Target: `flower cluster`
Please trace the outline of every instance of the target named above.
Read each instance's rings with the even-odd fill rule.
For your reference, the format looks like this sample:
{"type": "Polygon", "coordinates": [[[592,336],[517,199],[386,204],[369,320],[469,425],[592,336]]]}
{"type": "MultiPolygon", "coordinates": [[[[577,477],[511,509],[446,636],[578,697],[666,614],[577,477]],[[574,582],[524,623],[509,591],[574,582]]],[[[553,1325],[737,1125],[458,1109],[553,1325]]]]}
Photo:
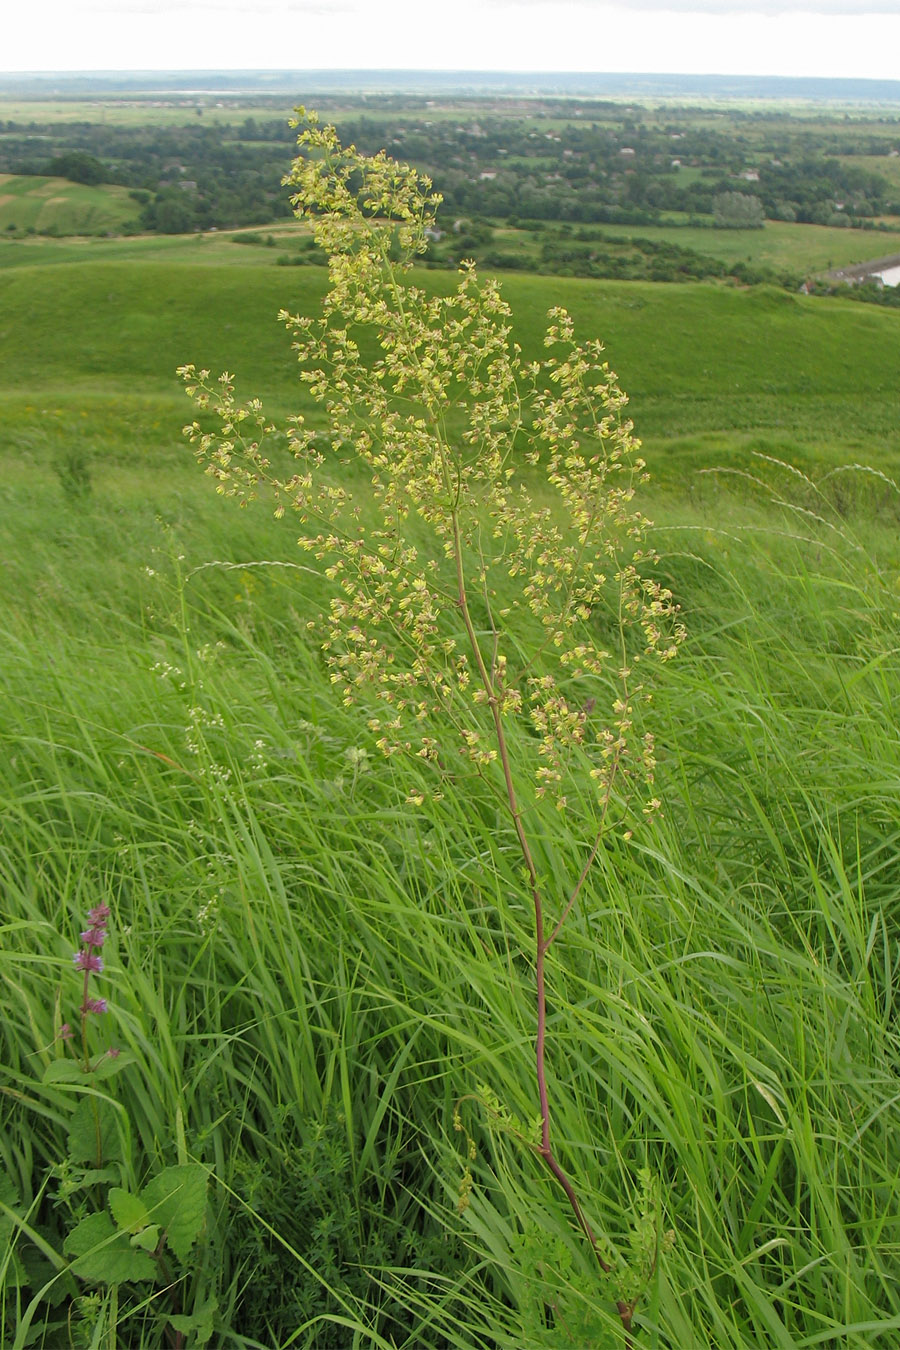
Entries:
{"type": "MultiPolygon", "coordinates": [[[[107,926],[111,911],[107,905],[101,904],[88,911],[88,926],[80,934],[82,946],[73,954],[73,963],[76,970],[83,973],[82,998],[80,1006],[81,1034],[86,1069],[90,1067],[87,1046],[87,1019],[91,1016],[106,1014],[109,1005],[105,998],[92,996],[89,989],[91,975],[101,974],[105,966],[100,952],[104,945],[108,934],[107,926]]],[[[64,1023],[58,1033],[63,1040],[71,1040],[74,1034],[70,1023],[64,1023]]]]}
{"type": "Polygon", "coordinates": [[[107,1001],[102,998],[93,998],[88,996],[88,986],[90,975],[94,973],[98,974],[103,971],[103,959],[97,954],[104,945],[107,935],[107,923],[110,913],[109,906],[99,905],[88,912],[89,927],[80,933],[82,948],[74,954],[73,960],[76,969],[84,972],[84,991],[81,1009],[82,1016],[105,1013],[108,1009],[107,1001]]]}
{"type": "MultiPolygon", "coordinates": [[[[511,312],[495,279],[478,277],[472,263],[462,263],[457,286],[446,295],[428,295],[408,279],[439,204],[428,179],[382,155],[364,157],[309,114],[299,140],[301,151],[288,178],[297,210],[328,256],[330,284],[320,318],[282,312],[300,365],[300,378],[328,414],[328,446],[296,416],[286,436],[269,423],[258,399],[238,403],[231,375],[181,367],[188,390],[201,412],[218,416],[218,432],[191,423],[185,431],[219,492],[245,502],[264,488],[273,493],[276,516],[292,510],[302,530],[298,543],[314,557],[332,588],[326,610],[309,626],[317,630],[332,683],[345,706],[362,702],[381,753],[415,755],[434,769],[436,798],[443,778],[466,765],[502,790],[498,735],[528,759],[537,791],[566,807],[567,780],[574,774],[591,787],[597,819],[608,821],[610,804],[652,799],[653,749],[640,727],[639,711],[646,700],[643,661],[670,659],[684,635],[671,594],[652,573],[659,561],[645,543],[648,522],[631,500],[646,475],[623,394],[598,342],[577,343],[571,318],[559,307],[550,312],[546,360],[527,363],[512,338],[511,312]],[[363,502],[350,491],[345,465],[366,466],[370,478],[363,502]],[[296,472],[278,473],[286,439],[296,472]]],[[[641,818],[626,804],[617,814],[641,818]]]]}

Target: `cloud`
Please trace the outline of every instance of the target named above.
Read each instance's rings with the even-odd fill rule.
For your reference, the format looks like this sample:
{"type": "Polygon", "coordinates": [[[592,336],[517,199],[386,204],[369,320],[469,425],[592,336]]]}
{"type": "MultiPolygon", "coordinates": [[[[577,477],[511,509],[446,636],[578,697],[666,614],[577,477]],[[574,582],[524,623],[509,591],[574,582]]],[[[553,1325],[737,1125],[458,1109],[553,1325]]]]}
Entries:
{"type": "Polygon", "coordinates": [[[21,7],[21,26],[16,43],[0,55],[0,64],[14,56],[16,70],[245,69],[364,69],[558,71],[633,71],[896,79],[900,34],[900,0],[448,0],[356,0],[34,0],[21,7]],[[439,15],[440,31],[430,22],[439,15]]]}
{"type": "MultiPolygon", "coordinates": [[[[546,11],[547,16],[583,12],[594,16],[604,12],[623,14],[645,12],[691,13],[736,18],[743,15],[774,18],[791,15],[860,17],[865,14],[898,15],[898,0],[479,0],[477,8],[507,12],[511,20],[518,14],[529,14],[532,22],[536,11],[546,11]]],[[[365,14],[377,0],[83,0],[76,8],[87,14],[136,15],[158,18],[191,15],[228,18],[236,16],[275,16],[296,21],[305,17],[323,19],[365,14]]],[[[405,7],[387,0],[380,0],[383,10],[405,7]]]]}
{"type": "MultiPolygon", "coordinates": [[[[696,13],[735,18],[745,15],[772,17],[795,15],[859,17],[870,14],[898,15],[898,0],[563,0],[572,11],[580,9],[591,14],[606,10],[620,13],[643,12],[696,13]]],[[[559,8],[558,0],[501,0],[480,0],[489,8],[517,11],[545,9],[549,12],[559,8]]]]}
{"type": "Polygon", "coordinates": [[[158,19],[176,19],[191,16],[214,18],[220,16],[227,20],[235,17],[250,18],[254,17],[290,19],[342,17],[350,13],[358,13],[363,7],[363,0],[83,0],[78,9],[85,15],[127,15],[158,19]]]}
{"type": "Polygon", "coordinates": [[[668,0],[625,0],[624,9],[706,13],[739,18],[743,14],[768,17],[779,17],[788,15],[833,16],[857,17],[865,13],[897,14],[897,0],[668,0]]]}

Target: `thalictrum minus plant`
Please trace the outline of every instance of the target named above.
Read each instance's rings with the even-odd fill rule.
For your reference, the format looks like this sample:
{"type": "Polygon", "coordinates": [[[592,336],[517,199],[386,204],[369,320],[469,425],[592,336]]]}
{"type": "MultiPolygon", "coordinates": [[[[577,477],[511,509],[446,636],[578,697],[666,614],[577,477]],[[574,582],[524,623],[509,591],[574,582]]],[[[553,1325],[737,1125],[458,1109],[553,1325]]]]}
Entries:
{"type": "MultiPolygon", "coordinates": [[[[570,317],[561,307],[550,311],[545,360],[527,362],[511,337],[510,311],[495,280],[480,280],[472,263],[463,262],[455,291],[431,297],[408,280],[409,268],[424,249],[439,201],[428,179],[380,154],[367,158],[300,109],[305,125],[289,182],[298,216],[307,220],[328,258],[330,285],[320,318],[282,312],[300,363],[300,377],[328,413],[326,444],[299,416],[289,420],[286,438],[267,418],[258,398],[239,405],[230,374],[211,384],[209,370],[180,369],[198,409],[218,415],[217,432],[194,422],[184,429],[220,493],[247,502],[264,486],[274,494],[276,517],[292,510],[301,526],[300,542],[334,586],[327,611],[314,620],[333,686],[345,705],[361,705],[381,753],[418,766],[408,805],[424,806],[423,774],[435,802],[474,773],[495,797],[513,829],[534,917],[538,1128],[533,1147],[562,1189],[603,1273],[611,1269],[581,1201],[552,1144],[547,1058],[547,959],[611,830],[629,834],[661,805],[653,793],[654,735],[640,725],[647,660],[669,661],[684,636],[671,595],[652,574],[658,560],[645,540],[649,522],[633,505],[634,488],[647,477],[621,391],[597,341],[578,344],[570,317]],[[584,849],[582,865],[566,885],[538,860],[531,800],[546,797],[577,818],[584,849]],[[347,485],[360,463],[369,470],[364,508],[347,485]],[[281,474],[269,457],[282,455],[286,439],[295,471],[281,474]],[[509,602],[509,578],[517,579],[520,593],[509,602]]],[[[628,1340],[635,1300],[620,1299],[617,1307],[628,1340]]]]}

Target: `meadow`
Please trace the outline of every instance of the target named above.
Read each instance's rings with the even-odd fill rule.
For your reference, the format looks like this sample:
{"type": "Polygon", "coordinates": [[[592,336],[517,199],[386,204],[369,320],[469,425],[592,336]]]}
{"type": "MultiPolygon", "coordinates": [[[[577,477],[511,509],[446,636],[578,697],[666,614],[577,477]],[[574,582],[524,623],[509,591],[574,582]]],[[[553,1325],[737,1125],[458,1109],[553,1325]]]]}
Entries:
{"type": "Polygon", "coordinates": [[[697,228],[686,225],[628,227],[611,229],[607,233],[631,235],[674,243],[721,259],[729,264],[745,261],[803,275],[822,273],[841,267],[868,261],[874,257],[900,250],[900,231],[871,231],[820,225],[805,226],[787,222],[767,221],[763,230],[737,230],[697,228]]]}
{"type": "MultiPolygon", "coordinates": [[[[240,510],[216,497],[179,433],[193,414],[173,371],[185,361],[231,371],[279,417],[301,409],[323,433],[329,422],[302,385],[277,310],[317,313],[327,281],[321,268],[278,269],[267,251],[210,238],[7,242],[0,251],[0,554],[3,572],[0,753],[0,963],[6,1011],[0,1030],[0,1318],[8,1346],[406,1347],[410,1350],[625,1350],[613,1279],[601,1282],[559,1189],[502,1117],[534,1118],[531,932],[511,825],[478,775],[416,809],[417,770],[380,757],[363,708],[342,706],[308,626],[330,591],[320,568],[263,502],[240,510]],[[116,1076],[86,1085],[59,1073],[61,1023],[76,1020],[81,982],[71,963],[88,910],[111,908],[93,1053],[119,1049],[116,1076]],[[206,1195],[157,1279],[141,1263],[154,1177],[205,1168],[206,1195]],[[114,1191],[133,1202],[125,1228],[90,1230],[123,1278],[105,1278],[71,1234],[103,1212],[114,1191]],[[94,1099],[104,1168],[78,1110],[94,1099]],[[464,1213],[457,1200],[469,1167],[473,1187],[464,1213]]],[[[503,281],[525,355],[539,356],[547,308],[565,303],[583,334],[601,336],[626,392],[653,478],[644,492],[662,577],[680,604],[689,637],[652,685],[661,811],[630,839],[609,836],[549,964],[555,1134],[614,1265],[628,1259],[634,1227],[675,1233],[674,1247],[646,1273],[632,1344],[666,1350],[889,1346],[900,1330],[897,1099],[900,594],[896,312],[769,289],[515,277],[503,281]]],[[[527,807],[541,867],[549,877],[578,876],[588,845],[574,817],[535,797],[527,807]]],[[[367,508],[363,472],[350,464],[342,482],[367,508]]],[[[421,273],[431,291],[450,289],[449,273],[421,273]]]]}
{"type": "Polygon", "coordinates": [[[136,207],[125,188],[107,184],[101,189],[73,183],[60,178],[0,174],[0,227],[3,231],[85,236],[118,233],[135,223],[136,207]]]}
{"type": "Polygon", "coordinates": [[[65,123],[99,122],[111,125],[153,127],[179,126],[200,115],[208,122],[230,124],[237,110],[243,115],[281,116],[286,120],[292,113],[294,103],[288,95],[281,99],[194,97],[144,97],[130,98],[114,95],[103,98],[80,99],[71,97],[53,99],[0,97],[0,119],[27,124],[44,122],[65,123]]]}

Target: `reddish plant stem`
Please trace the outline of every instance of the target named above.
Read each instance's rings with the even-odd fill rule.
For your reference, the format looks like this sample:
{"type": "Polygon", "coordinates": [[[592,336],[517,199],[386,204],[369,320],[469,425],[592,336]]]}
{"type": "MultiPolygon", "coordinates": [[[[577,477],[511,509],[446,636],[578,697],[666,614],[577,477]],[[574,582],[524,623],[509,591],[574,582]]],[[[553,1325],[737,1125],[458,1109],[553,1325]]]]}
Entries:
{"type": "MultiPolygon", "coordinates": [[[[490,707],[509,809],[527,874],[534,912],[536,961],[535,968],[537,1015],[536,1044],[536,1072],[541,1118],[541,1144],[537,1151],[565,1194],[578,1225],[589,1242],[601,1272],[608,1274],[612,1268],[603,1256],[599,1244],[571,1182],[555,1156],[551,1140],[549,1100],[546,1067],[546,992],[545,959],[548,948],[557,935],[583,884],[600,842],[599,837],[561,919],[547,941],[544,937],[544,905],[534,861],[518,802],[498,700],[491,675],[484,660],[469,609],[462,555],[462,542],[458,515],[455,509],[452,514],[453,539],[458,592],[457,600],[480,679],[490,707]]],[[[633,1342],[630,1334],[634,1305],[618,1299],[616,1306],[625,1334],[624,1350],[633,1350],[633,1342]]]]}

